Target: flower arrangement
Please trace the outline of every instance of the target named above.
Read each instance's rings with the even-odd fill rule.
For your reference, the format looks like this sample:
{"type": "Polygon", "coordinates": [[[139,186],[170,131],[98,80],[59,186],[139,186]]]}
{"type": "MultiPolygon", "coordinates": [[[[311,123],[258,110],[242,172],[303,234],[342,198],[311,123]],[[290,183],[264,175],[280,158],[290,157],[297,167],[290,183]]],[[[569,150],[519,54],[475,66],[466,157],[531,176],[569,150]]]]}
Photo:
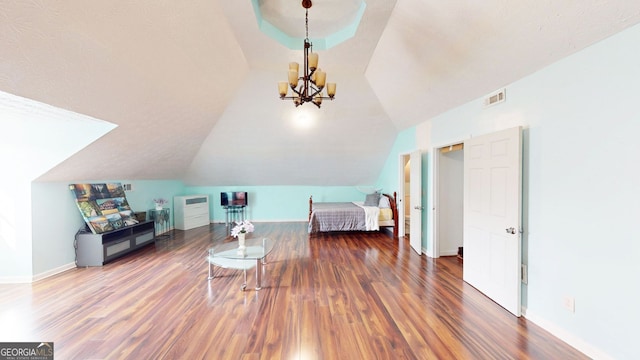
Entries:
{"type": "Polygon", "coordinates": [[[154,200],[156,210],[162,210],[163,206],[164,205],[168,203],[168,200],[167,200],[163,198],[152,199],[154,200]]]}
{"type": "Polygon", "coordinates": [[[242,233],[243,234],[251,232],[255,231],[254,230],[254,225],[250,222],[247,220],[245,220],[241,222],[236,222],[236,226],[232,227],[231,234],[234,238],[235,237],[242,233]]]}
{"type": "Polygon", "coordinates": [[[158,206],[162,206],[168,203],[168,200],[167,200],[163,198],[156,198],[158,199],[153,199],[154,203],[158,206]]]}

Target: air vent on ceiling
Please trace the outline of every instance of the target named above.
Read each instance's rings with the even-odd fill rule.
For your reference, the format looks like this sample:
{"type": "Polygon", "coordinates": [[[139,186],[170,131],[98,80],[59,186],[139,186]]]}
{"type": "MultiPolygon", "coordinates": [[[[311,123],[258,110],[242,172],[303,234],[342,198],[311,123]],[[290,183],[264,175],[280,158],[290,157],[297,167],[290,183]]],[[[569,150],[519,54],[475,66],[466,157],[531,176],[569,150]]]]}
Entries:
{"type": "Polygon", "coordinates": [[[484,108],[488,107],[504,102],[506,99],[506,89],[503,88],[491,94],[484,99],[484,108]]]}

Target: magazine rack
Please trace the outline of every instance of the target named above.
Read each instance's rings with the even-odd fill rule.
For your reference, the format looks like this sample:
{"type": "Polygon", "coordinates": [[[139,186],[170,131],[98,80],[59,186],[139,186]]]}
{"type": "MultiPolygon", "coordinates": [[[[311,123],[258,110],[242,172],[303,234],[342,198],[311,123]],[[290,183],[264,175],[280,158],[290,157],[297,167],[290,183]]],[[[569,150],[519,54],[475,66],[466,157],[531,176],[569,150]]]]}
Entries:
{"type": "Polygon", "coordinates": [[[90,232],[79,232],[76,236],[75,246],[76,250],[76,264],[78,267],[87,266],[101,266],[108,262],[140,248],[154,241],[155,235],[154,221],[146,221],[127,227],[99,234],[94,234],[90,232]]]}

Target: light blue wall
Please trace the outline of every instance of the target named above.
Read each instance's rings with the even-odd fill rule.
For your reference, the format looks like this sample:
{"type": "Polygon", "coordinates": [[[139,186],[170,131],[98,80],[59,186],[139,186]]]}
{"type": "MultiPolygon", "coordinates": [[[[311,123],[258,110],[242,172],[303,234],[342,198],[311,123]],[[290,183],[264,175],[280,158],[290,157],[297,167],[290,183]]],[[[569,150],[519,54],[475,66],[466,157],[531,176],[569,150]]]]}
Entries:
{"type": "Polygon", "coordinates": [[[84,226],[84,221],[74,201],[74,197],[67,183],[42,183],[34,182],[32,186],[32,206],[33,232],[32,236],[33,252],[32,256],[33,262],[32,274],[37,275],[68,266],[75,261],[74,241],[76,232],[84,226]]]}
{"type": "MultiPolygon", "coordinates": [[[[53,271],[67,267],[75,261],[74,241],[76,232],[84,226],[84,221],[75,203],[74,195],[68,187],[69,183],[53,182],[33,182],[32,187],[32,221],[33,225],[32,244],[33,248],[32,257],[33,268],[31,273],[22,274],[22,277],[38,276],[53,271]]],[[[163,197],[172,201],[173,196],[181,194],[184,190],[184,185],[179,181],[140,181],[92,180],[90,181],[77,181],[73,183],[107,183],[112,182],[129,183],[133,185],[134,190],[126,193],[127,199],[133,211],[146,211],[154,207],[152,198],[163,197]]]]}
{"type": "Polygon", "coordinates": [[[380,175],[376,184],[383,188],[383,192],[391,194],[400,191],[399,176],[399,159],[400,155],[409,153],[412,151],[417,150],[416,145],[416,127],[412,127],[402,131],[398,134],[380,175]]]}
{"type": "MultiPolygon", "coordinates": [[[[431,120],[430,138],[424,141],[434,146],[519,125],[524,127],[524,163],[523,175],[525,260],[528,264],[529,280],[526,293],[526,317],[595,358],[608,357],[627,359],[640,357],[640,351],[635,343],[637,325],[640,320],[638,276],[640,272],[640,244],[635,227],[640,217],[640,143],[636,140],[640,129],[640,112],[637,105],[640,91],[640,53],[637,49],[640,42],[640,26],[635,26],[506,87],[506,103],[484,109],[480,99],[461,106],[431,120]],[[575,314],[563,308],[563,297],[575,297],[575,314]]],[[[427,171],[430,178],[432,173],[430,163],[427,171]]]]}
{"type": "MultiPolygon", "coordinates": [[[[130,181],[118,181],[123,184],[128,183],[133,185],[133,191],[127,191],[126,194],[128,202],[134,211],[147,211],[156,207],[152,199],[163,198],[170,202],[164,206],[173,210],[173,196],[183,195],[185,191],[185,186],[181,181],[173,180],[175,181],[166,180],[162,181],[158,180],[146,180],[130,181]]],[[[172,215],[170,224],[173,228],[173,217],[172,215]]]]}
{"type": "MultiPolygon", "coordinates": [[[[391,193],[394,191],[399,192],[402,184],[399,184],[400,178],[400,163],[400,156],[409,154],[414,151],[419,150],[421,151],[422,186],[421,203],[425,205],[430,197],[431,181],[428,176],[429,154],[426,149],[420,149],[417,140],[427,135],[426,133],[420,135],[419,131],[423,130],[414,126],[399,133],[378,180],[378,184],[391,193]]],[[[424,212],[422,222],[422,248],[426,247],[431,231],[430,220],[424,212]]],[[[398,207],[403,206],[402,199],[398,199],[398,207]]],[[[407,234],[409,229],[404,229],[407,234]]]]}
{"type": "Polygon", "coordinates": [[[365,195],[352,186],[341,187],[297,186],[242,186],[238,187],[230,186],[213,186],[209,187],[189,187],[185,188],[185,194],[205,194],[210,196],[211,212],[210,216],[213,222],[225,222],[225,214],[220,203],[220,192],[243,191],[248,192],[249,204],[247,208],[245,217],[252,221],[307,221],[309,208],[309,197],[313,196],[313,201],[349,201],[364,200],[365,195]]]}
{"type": "MultiPolygon", "coordinates": [[[[173,196],[196,194],[209,194],[211,201],[211,221],[224,222],[225,216],[220,204],[220,191],[249,191],[249,205],[247,209],[247,218],[253,221],[306,221],[308,217],[308,204],[309,196],[313,195],[314,201],[351,201],[360,199],[364,202],[364,195],[354,187],[279,186],[230,187],[187,187],[180,181],[81,180],[72,183],[103,183],[116,182],[132,184],[134,190],[126,192],[127,199],[133,211],[147,211],[155,207],[152,199],[160,197],[170,200],[167,206],[173,210],[173,196]]],[[[28,282],[33,278],[45,276],[73,266],[75,260],[74,241],[76,232],[84,226],[84,221],[75,204],[75,199],[66,182],[32,182],[31,187],[32,217],[22,217],[33,221],[33,231],[30,247],[34,250],[25,252],[16,252],[6,255],[17,259],[15,263],[26,263],[28,268],[16,272],[15,268],[5,272],[0,265],[0,277],[9,282],[28,282]]],[[[169,226],[174,226],[173,216],[169,226]]]]}

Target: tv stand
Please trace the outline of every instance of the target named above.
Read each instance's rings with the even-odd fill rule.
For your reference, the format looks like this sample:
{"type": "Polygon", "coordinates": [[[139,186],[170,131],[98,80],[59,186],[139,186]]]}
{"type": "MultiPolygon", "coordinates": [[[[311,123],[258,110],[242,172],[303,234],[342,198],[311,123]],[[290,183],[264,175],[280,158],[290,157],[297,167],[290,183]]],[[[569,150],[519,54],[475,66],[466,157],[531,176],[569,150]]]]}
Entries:
{"type": "Polygon", "coordinates": [[[154,221],[145,221],[137,224],[125,227],[112,231],[99,234],[94,234],[90,232],[80,232],[75,236],[76,260],[77,267],[86,266],[101,266],[108,262],[140,248],[154,241],[155,235],[155,230],[154,221]]]}

